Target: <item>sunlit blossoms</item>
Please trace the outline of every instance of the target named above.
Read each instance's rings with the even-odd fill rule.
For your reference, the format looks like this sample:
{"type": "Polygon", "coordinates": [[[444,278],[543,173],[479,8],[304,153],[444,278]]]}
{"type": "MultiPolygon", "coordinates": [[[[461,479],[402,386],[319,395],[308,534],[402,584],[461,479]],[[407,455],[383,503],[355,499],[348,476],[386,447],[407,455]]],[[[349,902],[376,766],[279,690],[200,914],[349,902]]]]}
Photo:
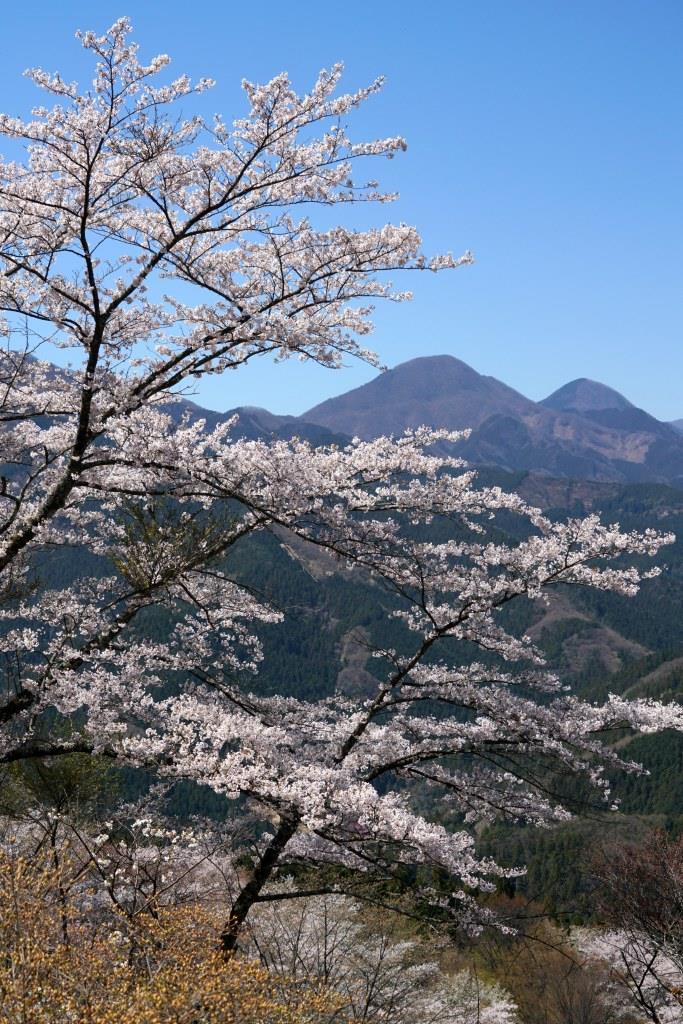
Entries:
{"type": "Polygon", "coordinates": [[[32,121],[0,116],[10,160],[0,163],[0,305],[5,343],[0,359],[2,474],[0,489],[0,548],[3,687],[0,762],[78,750],[103,753],[169,778],[191,778],[230,798],[247,797],[268,829],[224,931],[228,950],[282,862],[338,866],[398,882],[410,867],[451,879],[446,889],[424,891],[440,910],[477,923],[474,889],[486,889],[504,870],[477,855],[468,826],[498,816],[541,824],[567,815],[553,784],[554,775],[580,774],[611,804],[604,766],[632,769],[605,740],[615,727],[646,731],[683,727],[681,708],[614,697],[598,707],[567,694],[528,637],[510,634],[500,613],[514,599],[539,600],[549,586],[575,583],[633,595],[643,575],[631,558],[654,555],[673,538],[656,532],[628,533],[592,517],[558,524],[499,488],[482,487],[458,459],[436,454],[435,444],[459,437],[428,430],[340,447],[238,439],[231,420],[213,430],[183,414],[177,393],[202,374],[231,372],[259,354],[296,355],[334,368],[345,354],[374,359],[360,342],[370,329],[371,302],[408,297],[388,283],[387,272],[455,268],[472,257],[423,256],[415,229],[401,224],[363,230],[313,225],[316,208],[392,199],[357,171],[369,157],[391,157],[406,146],[401,138],[356,143],[347,133],[346,118],[381,85],[338,96],[339,66],[321,74],[308,95],[298,96],[285,74],[264,85],[244,84],[249,110],[236,122],[179,114],[210,81],[156,84],[169,62],[164,56],[141,65],[124,18],[102,36],[81,35],[96,61],[95,78],[87,92],[41,70],[30,73],[53,105],[34,109],[32,121]],[[389,593],[406,638],[406,650],[378,650],[376,692],[354,699],[341,695],[316,701],[257,695],[252,681],[263,655],[255,629],[283,616],[230,575],[225,556],[259,530],[331,552],[341,564],[389,593]],[[412,793],[433,788],[461,824],[454,830],[428,820],[413,806],[412,793]],[[525,523],[519,542],[492,540],[487,528],[499,512],[525,523]],[[67,350],[70,366],[57,371],[49,358],[55,347],[67,350]],[[152,610],[164,612],[165,635],[147,629],[152,610]],[[72,550],[68,583],[50,568],[64,563],[64,549],[72,550]],[[429,524],[448,524],[447,540],[429,540],[429,524]]]}

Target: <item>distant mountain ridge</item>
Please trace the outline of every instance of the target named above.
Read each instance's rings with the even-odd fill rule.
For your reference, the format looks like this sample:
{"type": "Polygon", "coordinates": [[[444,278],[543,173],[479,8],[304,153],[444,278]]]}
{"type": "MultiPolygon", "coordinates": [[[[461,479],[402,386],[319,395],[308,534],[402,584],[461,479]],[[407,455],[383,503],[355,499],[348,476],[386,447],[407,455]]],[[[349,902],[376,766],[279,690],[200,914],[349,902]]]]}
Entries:
{"type": "Polygon", "coordinates": [[[469,439],[457,445],[457,452],[473,464],[497,467],[509,472],[526,471],[552,478],[623,483],[661,483],[683,488],[683,419],[669,424],[658,420],[606,385],[582,377],[568,383],[537,403],[492,376],[482,375],[464,362],[449,355],[418,357],[380,374],[368,383],[314,406],[301,416],[276,415],[261,407],[243,406],[221,413],[184,401],[171,408],[175,417],[187,410],[192,418],[205,418],[209,429],[235,414],[239,417],[233,435],[252,439],[264,437],[287,439],[297,436],[316,444],[330,443],[345,444],[354,436],[368,439],[424,425],[452,430],[472,429],[469,439]]]}
{"type": "Polygon", "coordinates": [[[457,449],[473,463],[492,465],[513,471],[523,469],[552,476],[594,480],[633,482],[646,481],[683,485],[683,434],[672,424],[664,423],[637,407],[613,389],[584,378],[570,382],[540,402],[534,402],[493,377],[482,375],[460,360],[448,355],[417,358],[389,370],[362,386],[311,408],[299,418],[301,423],[315,423],[337,434],[370,438],[422,425],[452,429],[472,428],[471,438],[457,449]]]}

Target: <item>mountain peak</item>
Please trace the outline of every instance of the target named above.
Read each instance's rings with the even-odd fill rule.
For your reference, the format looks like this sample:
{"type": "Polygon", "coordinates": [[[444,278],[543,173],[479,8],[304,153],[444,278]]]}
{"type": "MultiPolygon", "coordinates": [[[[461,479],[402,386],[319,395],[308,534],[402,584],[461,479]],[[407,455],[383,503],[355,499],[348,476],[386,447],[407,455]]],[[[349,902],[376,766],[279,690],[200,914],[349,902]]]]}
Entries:
{"type": "Polygon", "coordinates": [[[414,358],[382,373],[368,383],[343,395],[324,402],[303,414],[303,419],[342,433],[368,438],[381,434],[400,433],[406,428],[424,425],[454,429],[477,426],[492,413],[519,415],[533,408],[533,403],[495,378],[482,375],[465,363],[449,354],[414,358]]]}
{"type": "Polygon", "coordinates": [[[595,412],[606,410],[624,410],[636,408],[625,397],[615,390],[605,385],[587,378],[579,378],[564,385],[539,403],[545,407],[564,412],[571,411],[582,413],[595,412]]]}
{"type": "Polygon", "coordinates": [[[423,391],[425,396],[432,399],[439,394],[452,394],[454,389],[470,389],[485,386],[485,382],[494,380],[479,373],[463,361],[451,355],[429,355],[415,358],[399,364],[385,372],[370,383],[383,387],[407,386],[413,396],[423,391]]]}

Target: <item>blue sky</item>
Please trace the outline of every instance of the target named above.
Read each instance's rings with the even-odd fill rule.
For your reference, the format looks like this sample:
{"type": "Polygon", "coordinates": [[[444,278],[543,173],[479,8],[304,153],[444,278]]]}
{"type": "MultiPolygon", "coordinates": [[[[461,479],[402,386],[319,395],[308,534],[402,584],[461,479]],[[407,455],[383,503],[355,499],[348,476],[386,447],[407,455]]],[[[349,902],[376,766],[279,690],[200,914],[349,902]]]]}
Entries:
{"type": "MultiPolygon", "coordinates": [[[[401,190],[400,203],[376,211],[377,223],[389,218],[417,224],[429,252],[474,250],[477,263],[453,273],[413,275],[402,284],[415,292],[413,303],[379,308],[372,345],[389,366],[420,355],[450,353],[538,400],[572,378],[583,376],[606,382],[661,419],[683,418],[683,124],[683,4],[678,0],[439,0],[421,4],[374,2],[334,4],[264,0],[251,4],[211,0],[196,4],[134,0],[29,0],[4,6],[0,58],[0,109],[22,114],[34,99],[34,89],[19,76],[26,66],[36,64],[85,81],[89,70],[73,35],[77,27],[101,30],[124,13],[133,19],[143,56],[169,52],[176,70],[217,78],[208,105],[232,118],[243,109],[239,83],[244,76],[261,81],[286,68],[303,91],[320,68],[343,59],[349,88],[386,74],[387,88],[355,119],[357,137],[402,134],[409,140],[408,153],[374,169],[389,187],[401,190]]],[[[375,371],[358,363],[336,373],[296,363],[272,366],[263,362],[203,386],[196,400],[219,410],[250,403],[293,414],[370,379],[375,371]]]]}

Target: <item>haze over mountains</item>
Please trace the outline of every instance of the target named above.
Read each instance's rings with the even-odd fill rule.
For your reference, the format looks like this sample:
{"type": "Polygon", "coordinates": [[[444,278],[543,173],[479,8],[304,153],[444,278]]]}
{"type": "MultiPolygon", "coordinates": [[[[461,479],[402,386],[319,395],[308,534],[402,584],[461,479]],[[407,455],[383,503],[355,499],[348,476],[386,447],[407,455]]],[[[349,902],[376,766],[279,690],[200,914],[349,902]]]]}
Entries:
{"type": "Polygon", "coordinates": [[[605,385],[585,379],[571,381],[540,402],[534,402],[493,377],[483,375],[455,357],[445,355],[415,358],[377,376],[369,383],[317,405],[299,417],[277,416],[248,406],[240,410],[240,432],[248,436],[272,434],[286,438],[295,434],[317,441],[356,436],[367,439],[421,425],[451,429],[473,428],[470,438],[456,449],[472,463],[496,466],[509,470],[526,470],[555,477],[618,482],[658,482],[683,486],[683,420],[672,424],[661,422],[605,385]]]}

